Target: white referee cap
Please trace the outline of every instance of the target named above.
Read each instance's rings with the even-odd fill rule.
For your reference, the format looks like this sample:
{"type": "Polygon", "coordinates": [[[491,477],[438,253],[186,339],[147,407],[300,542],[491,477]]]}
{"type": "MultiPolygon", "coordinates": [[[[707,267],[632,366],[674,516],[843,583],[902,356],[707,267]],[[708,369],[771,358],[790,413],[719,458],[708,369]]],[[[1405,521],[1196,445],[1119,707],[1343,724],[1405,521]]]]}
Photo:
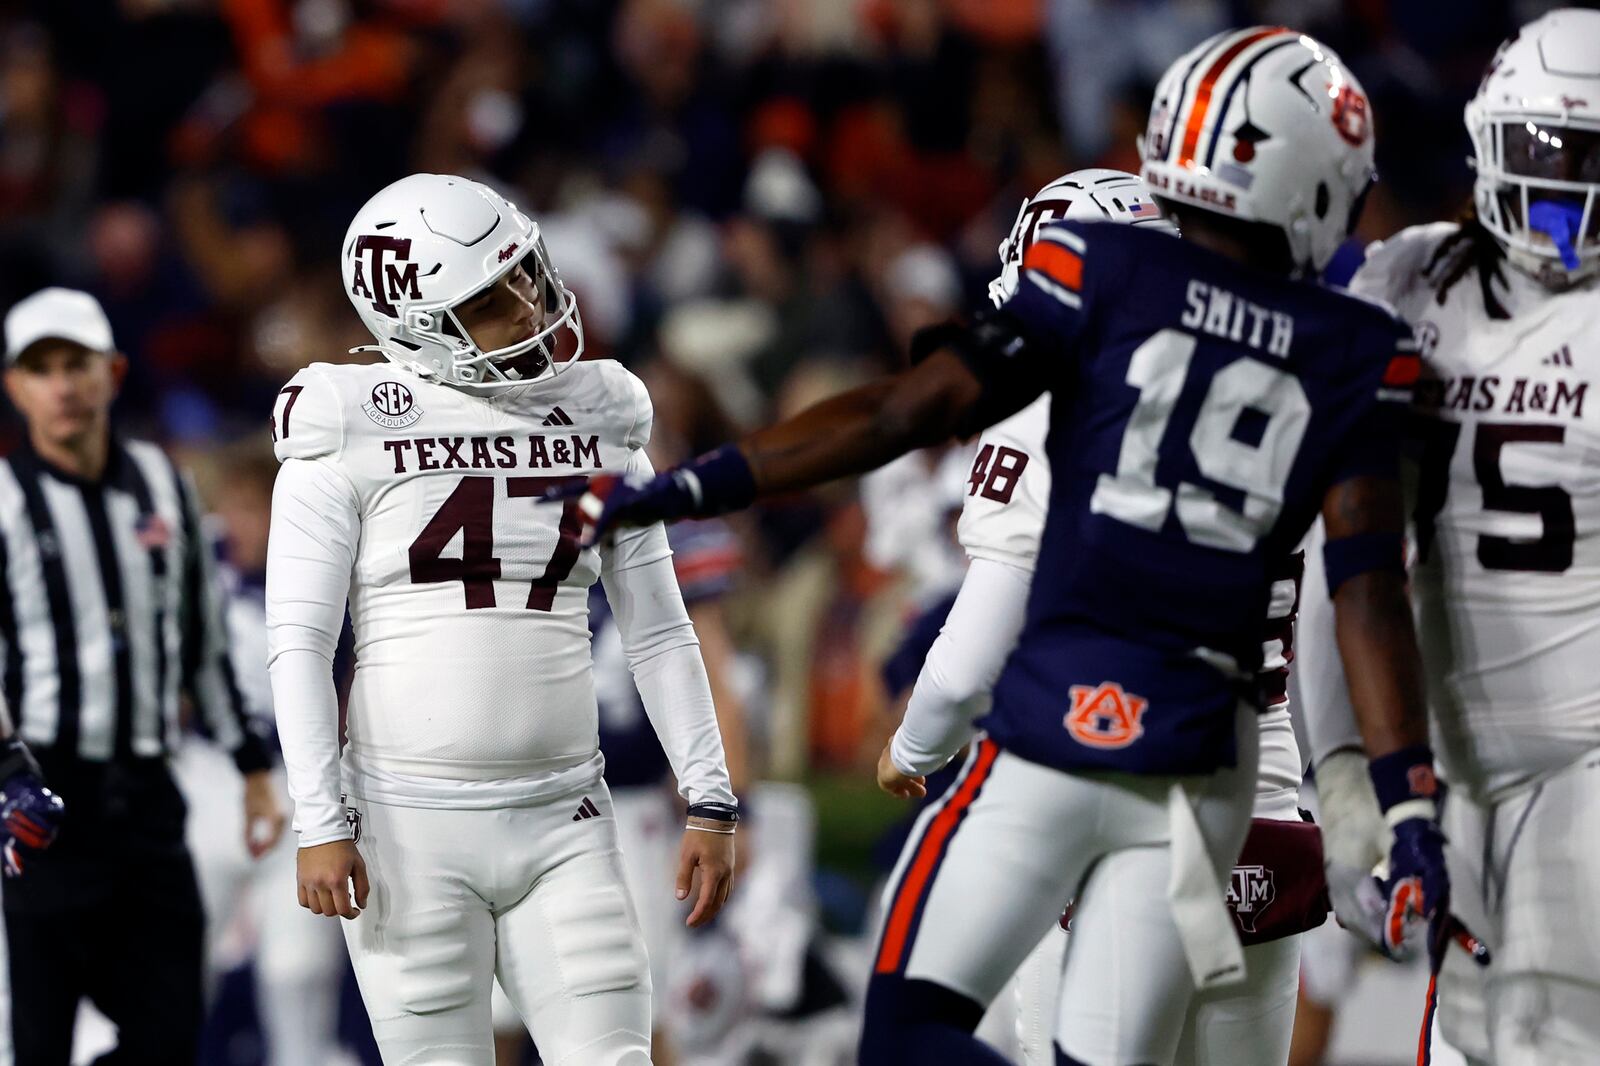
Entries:
{"type": "Polygon", "coordinates": [[[36,342],[47,339],[62,339],[98,352],[111,352],[115,346],[109,321],[97,300],[86,292],[57,287],[44,289],[15,304],[6,315],[4,325],[6,366],[14,364],[21,353],[36,342]]]}

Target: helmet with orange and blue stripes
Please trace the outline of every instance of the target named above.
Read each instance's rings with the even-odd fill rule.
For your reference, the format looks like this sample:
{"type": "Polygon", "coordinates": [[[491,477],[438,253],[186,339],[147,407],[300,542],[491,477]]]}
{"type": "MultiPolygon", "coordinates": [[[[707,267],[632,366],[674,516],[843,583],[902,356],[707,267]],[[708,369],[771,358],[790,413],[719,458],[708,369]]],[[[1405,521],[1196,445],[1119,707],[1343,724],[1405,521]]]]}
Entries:
{"type": "Polygon", "coordinates": [[[1159,81],[1145,135],[1141,139],[1142,176],[1159,199],[1281,229],[1298,272],[1318,274],[1354,226],[1365,194],[1375,177],[1373,124],[1369,99],[1358,81],[1333,51],[1311,37],[1285,27],[1256,27],[1217,34],[1179,59],[1159,81]]]}

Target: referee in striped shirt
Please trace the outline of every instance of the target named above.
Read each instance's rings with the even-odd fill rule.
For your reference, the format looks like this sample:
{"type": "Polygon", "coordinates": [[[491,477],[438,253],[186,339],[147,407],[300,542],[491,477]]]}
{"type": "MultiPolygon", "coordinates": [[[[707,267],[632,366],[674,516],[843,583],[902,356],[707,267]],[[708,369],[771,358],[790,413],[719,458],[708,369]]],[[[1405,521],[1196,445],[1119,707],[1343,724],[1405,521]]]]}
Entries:
{"type": "Polygon", "coordinates": [[[26,425],[26,442],[0,464],[0,637],[4,698],[16,728],[39,762],[45,781],[66,805],[52,848],[28,856],[22,876],[6,880],[3,891],[10,989],[10,1032],[0,1032],[0,1062],[29,1066],[68,1066],[78,1001],[87,996],[118,1027],[119,1045],[100,1065],[193,1066],[202,1017],[203,913],[184,833],[186,806],[167,767],[185,697],[244,775],[248,845],[259,855],[284,828],[262,742],[247,730],[227,653],[222,589],[215,579],[192,485],[155,445],[116,438],[110,427],[110,407],[127,368],[102,309],[89,294],[49,288],[17,304],[5,317],[5,387],[26,425]]]}

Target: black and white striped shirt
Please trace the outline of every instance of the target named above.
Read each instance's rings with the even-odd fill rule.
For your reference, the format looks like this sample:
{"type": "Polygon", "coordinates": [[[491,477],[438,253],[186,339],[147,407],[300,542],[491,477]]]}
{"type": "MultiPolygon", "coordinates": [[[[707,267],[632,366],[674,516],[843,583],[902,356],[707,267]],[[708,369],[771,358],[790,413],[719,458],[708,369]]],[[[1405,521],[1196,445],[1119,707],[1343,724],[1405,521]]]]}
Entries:
{"type": "Polygon", "coordinates": [[[268,766],[263,743],[247,729],[228,653],[223,594],[201,527],[194,488],[157,446],[142,442],[113,440],[108,465],[100,481],[86,482],[52,466],[26,445],[0,463],[0,645],[4,656],[3,693],[14,723],[29,745],[57,756],[100,762],[162,757],[172,749],[178,733],[180,698],[187,693],[217,742],[232,752],[241,772],[268,766]]]}

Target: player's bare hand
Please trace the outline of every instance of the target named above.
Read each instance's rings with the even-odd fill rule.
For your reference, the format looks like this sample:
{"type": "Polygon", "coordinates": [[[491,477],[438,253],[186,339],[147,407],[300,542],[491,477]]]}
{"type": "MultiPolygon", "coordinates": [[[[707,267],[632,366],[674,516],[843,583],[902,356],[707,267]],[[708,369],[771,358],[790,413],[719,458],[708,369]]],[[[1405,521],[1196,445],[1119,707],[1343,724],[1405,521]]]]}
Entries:
{"type": "Polygon", "coordinates": [[[684,831],[676,880],[676,898],[680,900],[695,898],[694,906],[685,924],[691,928],[701,926],[713,919],[726,903],[732,887],[735,850],[733,833],[703,831],[690,828],[684,831]]]}
{"type": "Polygon", "coordinates": [[[300,905],[317,914],[332,917],[356,918],[366,906],[370,887],[365,864],[353,840],[339,840],[298,850],[297,859],[298,898],[300,905]]]}
{"type": "Polygon", "coordinates": [[[257,771],[244,775],[244,809],[245,843],[252,858],[259,858],[274,848],[282,837],[287,820],[278,799],[278,794],[270,773],[266,771],[257,771]]]}
{"type": "Polygon", "coordinates": [[[924,797],[927,792],[925,775],[906,775],[895,766],[890,756],[890,746],[886,744],[879,758],[877,769],[877,783],[882,790],[901,799],[915,799],[924,797]]]}

